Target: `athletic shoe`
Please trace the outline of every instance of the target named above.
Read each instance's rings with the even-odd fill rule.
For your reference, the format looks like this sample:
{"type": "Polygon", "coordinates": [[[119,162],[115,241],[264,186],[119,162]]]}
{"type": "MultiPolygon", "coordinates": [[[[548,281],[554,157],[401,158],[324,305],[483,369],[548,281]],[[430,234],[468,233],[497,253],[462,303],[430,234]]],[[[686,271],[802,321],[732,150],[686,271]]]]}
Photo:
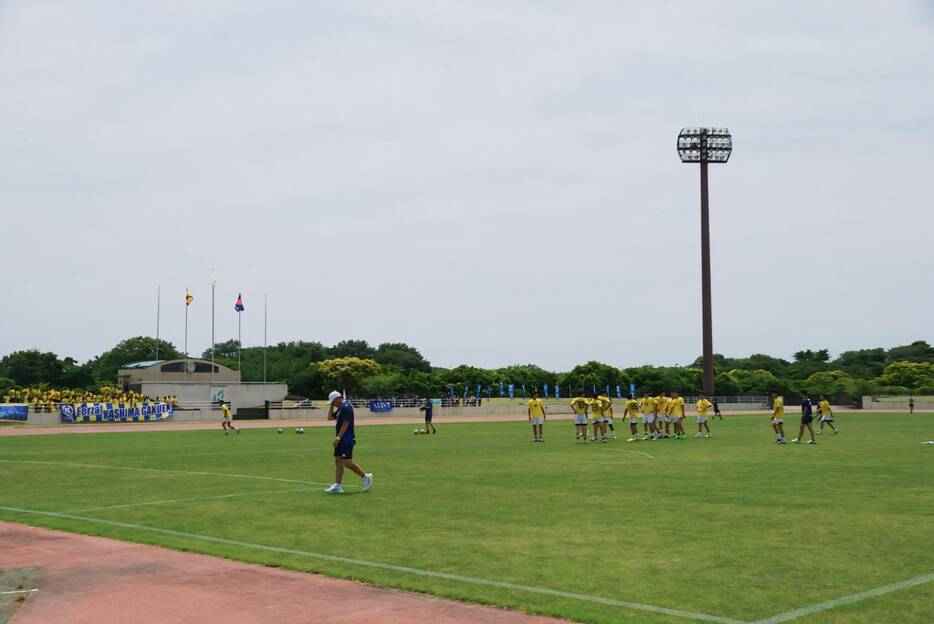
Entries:
{"type": "Polygon", "coordinates": [[[711,436],[710,432],[709,434],[708,432],[705,436],[706,438],[710,438],[711,436]]]}
{"type": "Polygon", "coordinates": [[[779,444],[787,444],[787,441],[783,439],[778,441],[779,444]]]}
{"type": "Polygon", "coordinates": [[[800,442],[799,438],[796,438],[791,441],[794,443],[800,443],[800,442]]]}
{"type": "Polygon", "coordinates": [[[694,437],[697,438],[698,438],[702,437],[702,433],[698,432],[699,433],[696,433],[694,437]]]}
{"type": "Polygon", "coordinates": [[[807,444],[816,444],[816,441],[813,439],[812,439],[808,441],[807,444]]]}
{"type": "Polygon", "coordinates": [[[334,493],[332,494],[342,493],[343,491],[342,484],[336,483],[325,490],[323,490],[327,493],[334,493]]]}
{"type": "Polygon", "coordinates": [[[366,473],[363,478],[362,489],[364,491],[368,491],[372,487],[373,481],[373,477],[372,473],[366,473]]]}

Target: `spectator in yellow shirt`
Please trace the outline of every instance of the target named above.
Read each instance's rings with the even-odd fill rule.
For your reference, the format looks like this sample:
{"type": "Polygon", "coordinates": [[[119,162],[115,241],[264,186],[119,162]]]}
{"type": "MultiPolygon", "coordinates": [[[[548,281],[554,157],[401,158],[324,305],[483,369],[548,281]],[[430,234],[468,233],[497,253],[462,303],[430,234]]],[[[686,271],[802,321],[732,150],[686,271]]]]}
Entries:
{"type": "Polygon", "coordinates": [[[533,442],[543,442],[543,426],[545,419],[545,415],[543,402],[539,397],[538,391],[534,391],[531,398],[528,402],[528,417],[533,429],[533,442]]]}

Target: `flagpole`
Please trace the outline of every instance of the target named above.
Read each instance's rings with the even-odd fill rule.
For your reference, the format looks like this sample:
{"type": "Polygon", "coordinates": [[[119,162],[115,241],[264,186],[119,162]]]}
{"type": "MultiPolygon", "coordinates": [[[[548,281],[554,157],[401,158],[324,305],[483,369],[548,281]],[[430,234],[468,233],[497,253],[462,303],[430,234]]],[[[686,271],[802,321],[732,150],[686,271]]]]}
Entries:
{"type": "Polygon", "coordinates": [[[190,291],[186,287],[185,317],[184,347],[186,374],[188,369],[187,363],[188,355],[188,311],[189,305],[187,301],[187,295],[190,291]]]}
{"type": "Polygon", "coordinates": [[[268,297],[268,293],[264,293],[264,335],[263,368],[263,383],[267,383],[267,319],[268,297]]]}
{"type": "Polygon", "coordinates": [[[156,337],[155,354],[155,358],[158,362],[159,356],[159,348],[160,326],[161,297],[161,286],[157,286],[157,316],[156,337]]]}
{"type": "Polygon", "coordinates": [[[238,312],[238,371],[240,372],[241,382],[243,381],[242,376],[241,349],[242,351],[242,339],[241,326],[242,312],[238,312]]]}
{"type": "Polygon", "coordinates": [[[211,360],[211,383],[214,384],[215,349],[215,287],[216,279],[214,269],[212,269],[212,299],[211,312],[212,316],[211,321],[211,335],[212,339],[211,360]]]}

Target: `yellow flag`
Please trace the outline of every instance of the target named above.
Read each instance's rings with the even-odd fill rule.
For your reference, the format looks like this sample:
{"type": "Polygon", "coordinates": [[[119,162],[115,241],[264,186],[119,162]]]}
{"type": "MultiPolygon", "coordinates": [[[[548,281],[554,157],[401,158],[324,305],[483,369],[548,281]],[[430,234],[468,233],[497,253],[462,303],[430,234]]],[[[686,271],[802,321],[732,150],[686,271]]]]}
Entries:
{"type": "Polygon", "coordinates": [[[185,298],[186,306],[191,304],[193,300],[193,297],[190,292],[186,290],[186,294],[185,298]]]}

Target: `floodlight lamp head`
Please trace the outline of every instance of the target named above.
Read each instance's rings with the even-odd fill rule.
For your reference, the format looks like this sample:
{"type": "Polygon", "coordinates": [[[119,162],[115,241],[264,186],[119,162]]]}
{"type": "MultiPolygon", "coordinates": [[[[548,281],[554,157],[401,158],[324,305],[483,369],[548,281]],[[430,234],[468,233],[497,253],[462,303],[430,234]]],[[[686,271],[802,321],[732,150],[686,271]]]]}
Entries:
{"type": "Polygon", "coordinates": [[[677,151],[682,162],[690,164],[697,163],[725,163],[729,160],[732,150],[732,138],[728,129],[719,127],[688,127],[681,130],[677,142],[677,151]]]}

